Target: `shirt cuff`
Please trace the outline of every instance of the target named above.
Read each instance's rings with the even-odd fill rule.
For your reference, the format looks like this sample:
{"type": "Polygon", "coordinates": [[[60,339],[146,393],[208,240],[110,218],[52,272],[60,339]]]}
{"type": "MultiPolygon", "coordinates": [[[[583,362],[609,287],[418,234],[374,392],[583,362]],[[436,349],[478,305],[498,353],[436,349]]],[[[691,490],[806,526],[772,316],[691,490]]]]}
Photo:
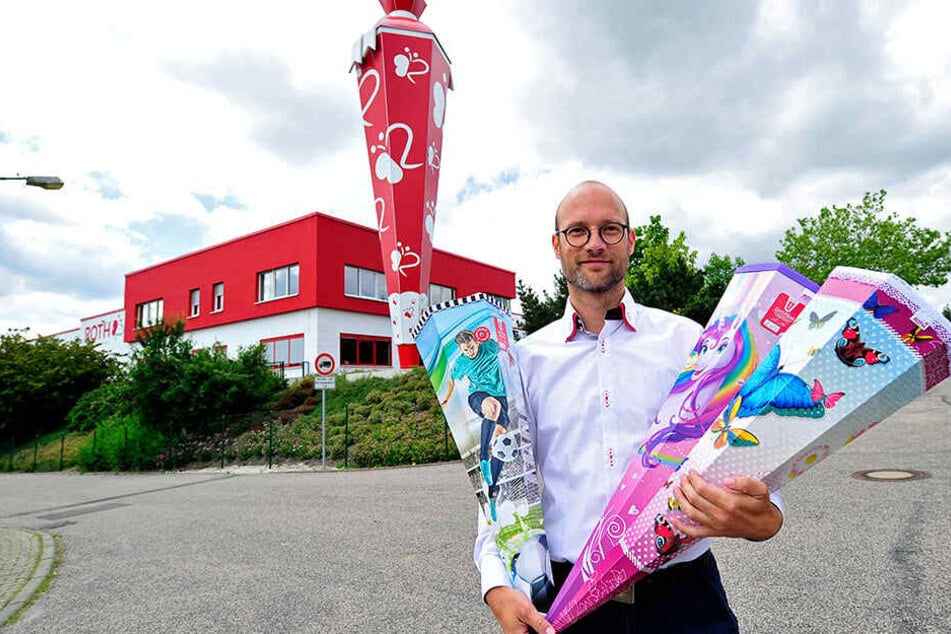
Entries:
{"type": "Polygon", "coordinates": [[[769,495],[770,501],[778,508],[782,515],[784,520],[786,512],[784,503],[781,497],[778,492],[770,492],[769,495]]]}
{"type": "Polygon", "coordinates": [[[480,567],[482,596],[484,601],[487,593],[493,588],[502,586],[507,587],[512,587],[509,576],[502,561],[496,556],[490,555],[482,558],[480,567]]]}

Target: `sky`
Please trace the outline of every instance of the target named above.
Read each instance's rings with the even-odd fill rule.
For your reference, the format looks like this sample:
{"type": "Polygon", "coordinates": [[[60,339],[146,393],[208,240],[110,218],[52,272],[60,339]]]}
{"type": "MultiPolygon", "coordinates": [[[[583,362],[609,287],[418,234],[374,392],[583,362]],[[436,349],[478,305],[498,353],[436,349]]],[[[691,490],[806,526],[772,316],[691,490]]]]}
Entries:
{"type": "MultiPolygon", "coordinates": [[[[684,230],[702,265],[711,252],[743,257],[747,262],[772,261],[785,229],[826,206],[860,202],[865,191],[888,190],[885,207],[940,231],[951,229],[951,15],[947,0],[904,2],[897,0],[672,2],[533,0],[432,0],[421,19],[435,31],[452,62],[454,89],[447,97],[434,246],[506,268],[537,290],[550,290],[558,265],[549,245],[555,205],[573,184],[593,177],[619,191],[637,226],[656,213],[675,233],[684,230]]],[[[375,227],[369,168],[354,74],[349,73],[352,44],[384,14],[375,1],[161,2],[35,0],[5,7],[0,28],[4,64],[0,82],[0,175],[58,175],[67,185],[57,192],[0,181],[0,329],[29,327],[37,335],[78,328],[79,319],[121,308],[125,273],[317,210],[375,227]]],[[[937,308],[951,302],[951,285],[922,291],[937,308]]]]}

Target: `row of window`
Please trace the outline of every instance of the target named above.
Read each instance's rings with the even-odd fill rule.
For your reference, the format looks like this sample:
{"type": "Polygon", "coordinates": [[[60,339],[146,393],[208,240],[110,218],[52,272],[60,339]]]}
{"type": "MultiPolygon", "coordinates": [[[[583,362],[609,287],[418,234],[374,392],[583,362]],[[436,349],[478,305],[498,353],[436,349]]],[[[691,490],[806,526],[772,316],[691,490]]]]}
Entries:
{"type": "MultiPolygon", "coordinates": [[[[212,285],[212,295],[213,299],[211,312],[214,313],[222,311],[224,307],[224,282],[219,282],[212,285]]],[[[189,317],[195,317],[199,315],[201,303],[200,296],[201,296],[200,289],[196,288],[190,291],[189,298],[189,317]]]]}
{"type": "MultiPolygon", "coordinates": [[[[295,296],[299,293],[300,281],[299,264],[293,264],[257,273],[257,301],[261,302],[295,296]]],[[[387,297],[385,275],[380,272],[348,265],[344,267],[345,287],[345,295],[367,299],[386,301],[387,297]]],[[[137,305],[137,326],[147,327],[161,322],[163,317],[163,299],[157,299],[137,305]]],[[[428,294],[430,305],[455,299],[456,293],[454,288],[430,283],[428,294]]],[[[224,282],[219,282],[212,285],[211,313],[224,311],[224,282]]],[[[201,313],[201,288],[194,288],[189,291],[189,318],[198,317],[201,313]]],[[[508,300],[504,298],[497,298],[507,305],[508,300]]]]}
{"type": "MultiPolygon", "coordinates": [[[[367,299],[386,301],[387,297],[386,281],[384,273],[347,265],[345,269],[345,285],[344,289],[345,295],[367,299]]],[[[429,301],[431,305],[455,299],[457,291],[453,288],[436,284],[430,284],[428,292],[429,301]]]]}
{"type": "MultiPolygon", "coordinates": [[[[391,366],[391,339],[386,337],[345,334],[341,334],[339,341],[340,349],[339,357],[341,366],[391,366]]],[[[301,366],[304,361],[304,334],[299,334],[285,337],[267,339],[260,341],[265,345],[264,358],[275,367],[282,364],[286,367],[301,366]]]]}
{"type": "MultiPolygon", "coordinates": [[[[391,366],[391,339],[386,337],[348,334],[341,334],[339,340],[339,357],[341,366],[391,366]]],[[[264,345],[263,358],[274,367],[282,366],[286,368],[299,367],[304,364],[304,334],[297,334],[288,336],[264,339],[260,341],[264,345]]],[[[227,355],[228,346],[220,343],[213,346],[211,350],[227,355]]]]}

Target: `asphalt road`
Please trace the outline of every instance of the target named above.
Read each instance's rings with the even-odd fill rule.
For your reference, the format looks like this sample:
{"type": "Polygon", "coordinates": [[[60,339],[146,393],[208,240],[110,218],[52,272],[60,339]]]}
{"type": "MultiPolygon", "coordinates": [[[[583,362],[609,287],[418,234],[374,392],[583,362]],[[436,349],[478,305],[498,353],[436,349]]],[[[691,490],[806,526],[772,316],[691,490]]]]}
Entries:
{"type": "MultiPolygon", "coordinates": [[[[11,634],[45,632],[497,632],[493,618],[482,603],[471,553],[476,509],[460,462],[434,466],[355,472],[235,474],[191,473],[132,475],[0,474],[0,524],[56,533],[63,552],[55,580],[18,621],[3,630],[11,634]]],[[[951,552],[949,548],[951,384],[949,380],[783,489],[788,518],[781,534],[765,544],[719,539],[715,549],[731,600],[745,633],[951,633],[951,552]],[[915,481],[865,482],[851,475],[869,469],[909,469],[929,472],[930,478],[915,481]]]]}

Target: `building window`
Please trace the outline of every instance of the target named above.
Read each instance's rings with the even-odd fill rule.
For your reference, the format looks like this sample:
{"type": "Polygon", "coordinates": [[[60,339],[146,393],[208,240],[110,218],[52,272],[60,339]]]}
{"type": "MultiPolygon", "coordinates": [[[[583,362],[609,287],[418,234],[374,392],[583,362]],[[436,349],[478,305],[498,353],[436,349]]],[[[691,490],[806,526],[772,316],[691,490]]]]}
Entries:
{"type": "Polygon", "coordinates": [[[386,301],[387,295],[385,278],[384,273],[351,266],[345,266],[345,295],[370,299],[386,301]]]}
{"type": "Polygon", "coordinates": [[[511,312],[511,299],[507,298],[497,295],[486,293],[487,297],[503,307],[507,311],[511,312]]]}
{"type": "Polygon", "coordinates": [[[212,312],[219,312],[223,310],[224,296],[224,282],[213,284],[213,307],[212,312]]]}
{"type": "Polygon", "coordinates": [[[456,295],[456,291],[455,288],[434,284],[429,284],[429,304],[430,306],[455,299],[456,295]]]}
{"type": "Polygon", "coordinates": [[[137,327],[143,328],[152,326],[161,323],[163,319],[163,299],[157,299],[149,302],[141,303],[136,306],[136,321],[137,327]]]}
{"type": "Polygon", "coordinates": [[[340,334],[340,361],[342,366],[391,366],[391,338],[346,334],[340,334]]]}
{"type": "Polygon", "coordinates": [[[290,265],[258,273],[257,279],[258,283],[258,302],[274,299],[297,295],[299,290],[299,264],[290,265]]]}
{"type": "Polygon", "coordinates": [[[190,308],[189,317],[197,317],[200,313],[200,289],[195,288],[190,291],[190,308]]]}
{"type": "Polygon", "coordinates": [[[275,338],[263,339],[260,342],[265,345],[264,359],[274,366],[278,366],[282,364],[286,367],[302,365],[304,360],[304,334],[297,334],[288,336],[275,338]]]}

